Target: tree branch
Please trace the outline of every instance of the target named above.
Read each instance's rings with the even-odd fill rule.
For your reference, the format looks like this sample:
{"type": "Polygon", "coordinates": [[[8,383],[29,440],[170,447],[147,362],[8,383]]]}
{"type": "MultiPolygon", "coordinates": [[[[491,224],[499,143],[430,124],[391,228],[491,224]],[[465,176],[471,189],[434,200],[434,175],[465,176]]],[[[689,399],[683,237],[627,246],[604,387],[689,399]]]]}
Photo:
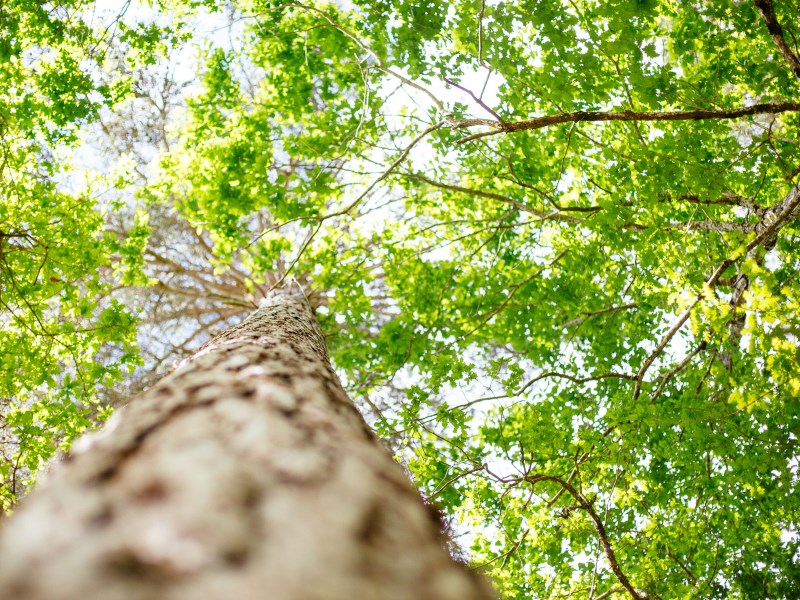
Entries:
{"type": "Polygon", "coordinates": [[[477,96],[469,89],[447,78],[442,79],[448,84],[470,95],[475,102],[485,110],[494,116],[498,122],[504,122],[503,118],[494,110],[485,103],[481,98],[477,96]]]}
{"type": "MultiPolygon", "coordinates": [[[[706,281],[706,286],[712,288],[717,285],[723,273],[732,265],[755,248],[762,244],[767,250],[773,246],[782,227],[788,223],[800,217],[800,187],[796,186],[779,202],[764,212],[755,229],[757,236],[746,245],[742,254],[735,258],[726,258],[706,281]]],[[[693,310],[704,298],[704,292],[700,292],[682,314],[677,321],[642,365],[635,378],[634,399],[639,397],[644,376],[649,368],[666,347],[672,339],[688,320],[693,310]]]]}
{"type": "MultiPolygon", "coordinates": [[[[451,184],[436,181],[418,173],[408,173],[407,176],[412,179],[440,188],[469,195],[481,197],[500,201],[510,205],[519,210],[534,215],[539,218],[565,222],[576,224],[583,220],[572,216],[558,214],[561,212],[568,212],[572,209],[558,207],[555,212],[551,211],[543,211],[530,206],[511,197],[496,193],[477,189],[473,189],[451,184]]],[[[593,207],[593,213],[602,210],[600,207],[593,207]]],[[[587,211],[581,210],[578,212],[585,212],[587,211]]]]}
{"type": "Polygon", "coordinates": [[[575,325],[581,324],[592,317],[595,316],[611,312],[615,313],[619,311],[639,308],[636,303],[630,303],[625,305],[613,306],[608,307],[595,311],[581,313],[580,315],[566,322],[559,327],[562,329],[567,329],[575,325]]]}
{"type": "Polygon", "coordinates": [[[767,26],[767,29],[773,41],[791,69],[797,78],[800,79],[800,58],[791,50],[784,37],[782,28],[777,19],[772,0],[754,0],[754,3],[760,12],[767,26]]]}
{"type": "Polygon", "coordinates": [[[465,129],[480,126],[490,126],[492,130],[469,135],[456,141],[456,145],[465,143],[481,138],[498,134],[540,129],[552,125],[567,123],[613,121],[631,122],[650,121],[676,121],[733,119],[760,114],[775,114],[800,111],[800,102],[784,102],[782,103],[760,103],[734,109],[701,109],[685,111],[651,112],[641,112],[628,110],[615,112],[579,111],[539,117],[518,121],[499,122],[486,119],[469,119],[452,122],[453,129],[465,129]]]}
{"type": "Polygon", "coordinates": [[[527,475],[518,479],[534,485],[540,481],[551,481],[557,483],[575,499],[580,509],[586,511],[592,521],[605,554],[611,568],[620,583],[634,600],[645,600],[648,594],[634,588],[622,570],[618,562],[604,525],[592,504],[584,494],[579,491],[570,483],[559,477],[546,475],[527,475]]]}

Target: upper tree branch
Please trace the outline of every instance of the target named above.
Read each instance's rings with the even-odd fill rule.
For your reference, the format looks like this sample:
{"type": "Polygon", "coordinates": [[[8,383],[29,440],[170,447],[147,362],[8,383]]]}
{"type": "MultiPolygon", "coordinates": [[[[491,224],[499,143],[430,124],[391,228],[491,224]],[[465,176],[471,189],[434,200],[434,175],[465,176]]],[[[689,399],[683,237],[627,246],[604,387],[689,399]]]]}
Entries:
{"type": "Polygon", "coordinates": [[[635,588],[622,570],[617,559],[603,522],[595,510],[591,501],[570,483],[559,477],[539,474],[540,475],[526,475],[520,478],[516,478],[517,481],[521,480],[533,485],[540,481],[548,481],[555,482],[574,498],[580,508],[588,514],[593,523],[601,545],[611,568],[617,579],[634,600],[643,600],[647,598],[646,592],[635,588]]]}
{"type": "MultiPolygon", "coordinates": [[[[740,259],[759,246],[769,249],[776,243],[779,233],[784,226],[800,217],[800,187],[794,186],[782,200],[765,211],[755,228],[756,236],[744,247],[744,253],[737,258],[729,257],[722,261],[705,283],[707,287],[714,288],[718,283],[723,273],[740,259]]],[[[689,319],[693,310],[705,297],[705,292],[700,292],[695,297],[692,302],[684,311],[673,326],[665,335],[655,349],[643,363],[635,378],[634,399],[638,398],[641,392],[643,379],[647,371],[677,333],[689,319]]]]}
{"type": "MultiPolygon", "coordinates": [[[[600,206],[562,206],[554,202],[551,197],[547,197],[548,201],[554,206],[555,210],[551,211],[540,210],[514,198],[494,192],[451,184],[434,180],[419,173],[410,172],[403,174],[411,179],[425,183],[435,187],[469,195],[491,199],[506,203],[518,210],[531,214],[540,219],[575,224],[581,224],[587,217],[577,217],[567,214],[572,212],[593,214],[605,210],[600,206]]],[[[757,225],[749,223],[706,220],[700,221],[678,222],[658,228],[665,230],[733,232],[738,231],[749,233],[755,229],[757,225]]],[[[646,231],[649,226],[634,222],[628,221],[621,224],[621,229],[629,229],[637,231],[646,231]]],[[[740,202],[729,201],[724,203],[736,206],[756,206],[743,198],[740,202]]],[[[697,200],[699,203],[712,204],[716,201],[703,201],[697,200]]]]}
{"type": "MultiPolygon", "coordinates": [[[[554,211],[543,211],[535,208],[525,203],[504,195],[479,189],[473,189],[437,181],[418,173],[411,172],[406,174],[407,177],[439,188],[470,195],[492,199],[505,203],[523,212],[535,215],[537,218],[566,222],[574,224],[580,223],[582,219],[567,215],[558,214],[561,212],[567,212],[572,209],[559,207],[554,211]]],[[[601,207],[591,207],[592,212],[601,211],[601,207]]],[[[581,212],[586,212],[585,209],[577,209],[581,212]]]]}
{"type": "Polygon", "coordinates": [[[505,133],[539,129],[556,124],[586,122],[619,121],[627,122],[650,121],[680,121],[726,119],[733,119],[760,114],[775,114],[800,111],[800,102],[784,102],[780,103],[760,103],[734,109],[701,109],[685,111],[662,111],[644,112],[627,110],[615,112],[589,111],[579,111],[539,117],[517,121],[497,121],[485,119],[467,119],[453,122],[452,126],[455,130],[487,125],[491,130],[470,135],[456,141],[455,144],[462,144],[480,138],[505,133]]]}
{"type": "Polygon", "coordinates": [[[800,79],[800,58],[791,50],[784,37],[782,28],[777,19],[774,9],[772,0],[754,0],[754,4],[759,10],[767,26],[767,28],[775,44],[797,78],[800,79]]]}

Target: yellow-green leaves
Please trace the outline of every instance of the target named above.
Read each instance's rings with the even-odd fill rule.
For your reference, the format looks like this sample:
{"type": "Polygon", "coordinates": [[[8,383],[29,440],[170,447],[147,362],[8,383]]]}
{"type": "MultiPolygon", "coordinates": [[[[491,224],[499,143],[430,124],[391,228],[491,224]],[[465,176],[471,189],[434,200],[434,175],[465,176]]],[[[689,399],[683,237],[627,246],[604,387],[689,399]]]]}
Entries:
{"type": "MultiPolygon", "coordinates": [[[[106,297],[111,282],[145,289],[208,301],[177,312],[184,326],[194,318],[204,336],[250,309],[272,285],[301,287],[319,314],[334,363],[380,434],[403,456],[423,489],[466,534],[463,546],[473,564],[491,574],[506,598],[639,596],[653,598],[791,597],[798,552],[797,452],[800,272],[795,208],[775,222],[800,177],[798,86],[754,2],[544,0],[442,3],[420,1],[294,4],[253,0],[232,3],[236,36],[197,40],[202,61],[183,116],[173,121],[169,150],[157,157],[158,172],[140,193],[151,220],[118,197],[110,208],[126,210],[125,237],[103,231],[109,217],[90,194],[68,194],[53,181],[57,160],[42,143],[69,138],[80,123],[123,98],[132,79],[119,72],[95,90],[80,57],[79,32],[35,7],[17,3],[2,27],[25,32],[27,48],[49,45],[59,51],[35,64],[24,61],[23,35],[2,36],[0,133],[11,148],[0,218],[5,271],[1,342],[26,348],[0,368],[17,438],[42,456],[83,426],[85,401],[133,360],[132,321],[123,307],[106,297]]],[[[160,32],[148,26],[122,28],[132,54],[149,63],[186,30],[176,24],[160,32]]],[[[790,0],[774,0],[773,7],[790,48],[800,35],[790,0]]],[[[22,451],[0,461],[4,479],[18,458],[33,469],[39,459],[22,451]]],[[[118,188],[135,180],[131,156],[121,164],[118,188]]],[[[162,314],[143,310],[143,331],[159,328],[162,314]]]]}
{"type": "MultiPolygon", "coordinates": [[[[113,283],[128,285],[147,283],[141,271],[141,256],[148,234],[146,220],[138,217],[129,239],[118,239],[107,231],[109,216],[122,205],[98,197],[101,186],[85,185],[71,158],[81,126],[96,118],[103,106],[112,106],[130,91],[131,79],[124,73],[113,73],[108,57],[116,13],[107,20],[93,3],[77,0],[51,5],[15,0],[0,7],[0,86],[4,91],[0,100],[0,344],[4,348],[0,376],[0,512],[9,511],[36,471],[61,446],[65,446],[90,425],[99,391],[113,384],[138,363],[133,316],[120,302],[109,298],[113,283]]],[[[123,34],[127,45],[113,49],[122,55],[133,46],[141,49],[160,34],[152,27],[123,34]]],[[[128,179],[120,177],[118,187],[127,186],[128,179]]]]}

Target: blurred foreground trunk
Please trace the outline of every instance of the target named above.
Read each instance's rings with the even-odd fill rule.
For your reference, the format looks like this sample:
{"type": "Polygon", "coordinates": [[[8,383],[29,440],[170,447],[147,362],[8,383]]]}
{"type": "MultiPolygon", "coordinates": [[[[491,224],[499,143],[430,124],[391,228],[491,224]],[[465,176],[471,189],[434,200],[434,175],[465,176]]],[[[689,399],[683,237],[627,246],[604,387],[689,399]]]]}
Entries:
{"type": "Polygon", "coordinates": [[[0,597],[18,600],[234,600],[265,599],[278,600],[487,600],[495,596],[485,582],[451,559],[444,547],[438,519],[422,502],[400,468],[372,434],[333,373],[318,323],[302,297],[283,292],[271,296],[250,318],[211,341],[182,366],[120,411],[104,430],[79,442],[71,455],[26,499],[0,532],[0,597]]]}

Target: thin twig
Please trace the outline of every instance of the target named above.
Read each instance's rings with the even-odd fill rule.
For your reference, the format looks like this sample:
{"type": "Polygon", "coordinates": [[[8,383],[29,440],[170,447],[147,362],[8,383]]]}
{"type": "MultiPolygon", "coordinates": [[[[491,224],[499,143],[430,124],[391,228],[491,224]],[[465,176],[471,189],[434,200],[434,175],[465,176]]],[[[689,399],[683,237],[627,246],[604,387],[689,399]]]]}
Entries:
{"type": "Polygon", "coordinates": [[[469,89],[447,78],[442,79],[448,84],[470,95],[477,104],[496,118],[498,122],[502,123],[504,120],[499,114],[485,103],[481,98],[477,96],[469,89]]]}

